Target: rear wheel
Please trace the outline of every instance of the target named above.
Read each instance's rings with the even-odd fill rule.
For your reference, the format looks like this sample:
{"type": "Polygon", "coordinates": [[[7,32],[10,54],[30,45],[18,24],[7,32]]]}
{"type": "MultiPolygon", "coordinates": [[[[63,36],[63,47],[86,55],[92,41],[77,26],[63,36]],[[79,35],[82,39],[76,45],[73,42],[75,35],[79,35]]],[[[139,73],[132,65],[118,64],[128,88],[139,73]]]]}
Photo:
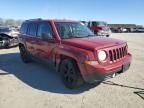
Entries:
{"type": "Polygon", "coordinates": [[[31,61],[30,57],[29,56],[29,55],[25,49],[25,47],[23,46],[19,46],[21,58],[24,63],[30,63],[31,61]]]}
{"type": "Polygon", "coordinates": [[[84,85],[84,81],[81,75],[78,67],[75,61],[71,59],[65,59],[63,60],[62,61],[60,67],[61,77],[62,75],[62,80],[65,86],[71,89],[77,88],[81,86],[83,83],[84,85]]]}

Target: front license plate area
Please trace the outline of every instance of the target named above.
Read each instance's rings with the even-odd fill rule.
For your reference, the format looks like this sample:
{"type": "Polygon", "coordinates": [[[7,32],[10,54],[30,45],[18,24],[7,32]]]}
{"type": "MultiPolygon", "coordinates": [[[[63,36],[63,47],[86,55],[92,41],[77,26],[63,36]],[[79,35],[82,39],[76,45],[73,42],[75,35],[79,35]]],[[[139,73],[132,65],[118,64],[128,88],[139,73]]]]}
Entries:
{"type": "Polygon", "coordinates": [[[125,63],[127,64],[123,64],[122,68],[123,70],[123,72],[129,69],[130,63],[125,63]]]}

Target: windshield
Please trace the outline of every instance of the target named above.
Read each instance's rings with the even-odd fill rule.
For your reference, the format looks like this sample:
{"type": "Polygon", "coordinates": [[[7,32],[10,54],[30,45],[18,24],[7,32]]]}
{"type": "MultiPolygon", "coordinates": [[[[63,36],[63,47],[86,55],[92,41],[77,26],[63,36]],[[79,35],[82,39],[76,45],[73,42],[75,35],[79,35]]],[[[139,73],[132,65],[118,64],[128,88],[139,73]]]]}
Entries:
{"type": "Polygon", "coordinates": [[[91,36],[95,36],[94,35],[83,23],[79,22],[55,22],[56,27],[60,37],[63,39],[74,38],[82,38],[91,36]]]}
{"type": "Polygon", "coordinates": [[[107,26],[107,23],[105,22],[92,22],[94,26],[107,26]]]}
{"type": "Polygon", "coordinates": [[[0,28],[0,32],[10,32],[9,28],[0,28]]]}

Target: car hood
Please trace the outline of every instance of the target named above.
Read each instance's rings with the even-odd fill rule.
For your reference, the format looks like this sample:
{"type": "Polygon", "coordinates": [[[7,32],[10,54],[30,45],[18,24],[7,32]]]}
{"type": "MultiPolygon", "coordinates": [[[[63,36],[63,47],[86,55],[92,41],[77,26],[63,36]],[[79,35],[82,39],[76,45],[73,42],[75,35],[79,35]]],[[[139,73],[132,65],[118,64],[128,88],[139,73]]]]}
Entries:
{"type": "Polygon", "coordinates": [[[94,36],[96,37],[81,38],[66,39],[63,39],[62,42],[64,44],[73,46],[89,50],[91,50],[103,48],[115,46],[120,45],[125,43],[127,42],[116,39],[104,37],[98,37],[94,36]]]}
{"type": "Polygon", "coordinates": [[[0,34],[2,34],[6,35],[10,37],[18,37],[18,33],[16,32],[0,32],[0,34]]]}

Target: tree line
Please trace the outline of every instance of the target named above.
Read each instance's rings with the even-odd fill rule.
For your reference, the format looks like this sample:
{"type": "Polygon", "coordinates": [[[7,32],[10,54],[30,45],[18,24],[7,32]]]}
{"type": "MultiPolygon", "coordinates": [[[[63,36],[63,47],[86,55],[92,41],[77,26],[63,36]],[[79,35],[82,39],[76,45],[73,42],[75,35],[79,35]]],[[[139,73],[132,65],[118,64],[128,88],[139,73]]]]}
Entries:
{"type": "Polygon", "coordinates": [[[0,18],[0,25],[7,25],[16,26],[20,26],[22,22],[22,20],[18,20],[10,19],[6,19],[0,18]]]}

